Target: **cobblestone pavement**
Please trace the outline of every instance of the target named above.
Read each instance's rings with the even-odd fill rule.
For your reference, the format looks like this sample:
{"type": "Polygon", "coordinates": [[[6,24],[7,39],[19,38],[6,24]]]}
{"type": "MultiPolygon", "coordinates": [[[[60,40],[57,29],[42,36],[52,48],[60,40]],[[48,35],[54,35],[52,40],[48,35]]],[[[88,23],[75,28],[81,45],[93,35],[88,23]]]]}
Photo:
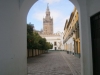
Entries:
{"type": "Polygon", "coordinates": [[[68,55],[66,52],[62,51],[52,51],[45,54],[42,54],[42,55],[30,58],[28,58],[28,75],[81,75],[80,72],[80,59],[77,58],[71,55],[68,55]]]}

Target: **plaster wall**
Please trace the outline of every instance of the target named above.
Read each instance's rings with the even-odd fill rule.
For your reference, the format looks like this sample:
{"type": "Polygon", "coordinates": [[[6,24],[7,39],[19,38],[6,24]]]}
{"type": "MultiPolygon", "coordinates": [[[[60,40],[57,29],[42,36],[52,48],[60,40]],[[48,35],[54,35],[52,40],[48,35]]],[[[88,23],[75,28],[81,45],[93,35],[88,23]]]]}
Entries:
{"type": "Polygon", "coordinates": [[[68,46],[68,51],[74,52],[74,42],[72,36],[66,43],[68,46]]]}
{"type": "Polygon", "coordinates": [[[87,3],[88,7],[87,5],[89,11],[89,15],[90,17],[98,12],[100,12],[100,0],[86,0],[88,1],[88,5],[87,3]]]}
{"type": "Polygon", "coordinates": [[[56,47],[58,51],[59,43],[60,42],[62,41],[58,40],[55,40],[57,39],[53,40],[52,39],[50,40],[46,40],[49,42],[53,44],[53,49],[49,49],[51,50],[55,50],[55,46],[56,47]],[[56,42],[56,45],[54,45],[54,42],[56,42]]]}
{"type": "MultiPolygon", "coordinates": [[[[49,42],[53,44],[53,49],[49,49],[51,50],[55,50],[55,46],[56,47],[58,51],[58,48],[60,45],[61,42],[62,44],[60,36],[57,37],[57,36],[53,37],[45,37],[48,43],[49,42]],[[56,44],[58,45],[54,45],[54,42],[58,43],[56,44]]],[[[63,49],[62,46],[61,49],[63,49]]]]}
{"type": "Polygon", "coordinates": [[[91,40],[91,31],[90,18],[91,16],[100,11],[100,0],[86,0],[82,1],[78,0],[80,6],[79,17],[80,32],[81,46],[81,55],[82,53],[81,57],[82,55],[81,60],[81,62],[82,66],[81,64],[82,75],[93,75],[93,70],[92,55],[92,47],[91,43],[92,45],[91,40]]]}
{"type": "Polygon", "coordinates": [[[37,0],[12,0],[14,1],[10,0],[0,0],[0,36],[1,34],[0,39],[0,75],[27,75],[27,47],[26,49],[27,45],[26,40],[27,40],[26,37],[26,24],[27,20],[26,22],[28,12],[31,7],[37,0]]]}
{"type": "Polygon", "coordinates": [[[48,40],[47,41],[53,44],[53,49],[51,50],[55,50],[55,46],[57,49],[57,50],[64,50],[63,39],[63,33],[59,32],[55,33],[55,35],[50,35],[52,36],[48,35],[50,36],[46,36],[44,37],[48,40]],[[57,45],[54,45],[54,42],[57,42],[57,45]],[[60,49],[59,48],[60,46],[60,49]]]}
{"type": "Polygon", "coordinates": [[[25,23],[22,22],[24,21],[20,19],[22,19],[20,14],[19,5],[19,0],[0,0],[0,36],[1,34],[0,39],[0,75],[27,75],[27,53],[26,46],[27,48],[26,41],[26,27],[25,23]]]}
{"type": "MultiPolygon", "coordinates": [[[[89,0],[69,0],[72,1],[74,3],[78,11],[79,15],[79,21],[80,35],[80,39],[81,43],[80,41],[81,45],[81,75],[93,75],[92,59],[92,51],[91,40],[91,36],[90,21],[90,16],[89,12],[90,14],[90,9],[93,9],[94,8],[89,7],[90,5],[89,5],[91,0],[87,1],[89,0]]],[[[92,14],[94,12],[91,10],[92,14]]],[[[94,4],[91,5],[92,7],[93,5],[94,4]]]]}
{"type": "Polygon", "coordinates": [[[80,12],[79,19],[79,23],[80,27],[79,25],[80,30],[80,34],[81,48],[81,68],[82,72],[81,70],[82,75],[92,75],[93,73],[92,69],[93,71],[92,66],[92,58],[91,43],[91,35],[90,26],[90,22],[88,13],[88,9],[87,5],[86,0],[85,1],[81,1],[80,4],[80,12]]]}

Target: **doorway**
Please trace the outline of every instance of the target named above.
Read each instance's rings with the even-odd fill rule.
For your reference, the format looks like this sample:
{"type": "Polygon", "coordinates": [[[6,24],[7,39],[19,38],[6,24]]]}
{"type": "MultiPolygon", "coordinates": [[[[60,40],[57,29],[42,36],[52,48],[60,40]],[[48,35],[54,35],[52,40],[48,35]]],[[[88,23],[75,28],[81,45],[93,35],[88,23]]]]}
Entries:
{"type": "Polygon", "coordinates": [[[93,75],[100,75],[100,70],[99,72],[100,68],[100,12],[97,13],[91,17],[91,28],[92,42],[92,54],[93,56],[92,55],[93,59],[93,75]]]}
{"type": "Polygon", "coordinates": [[[57,48],[55,46],[55,50],[57,50],[57,48]]]}

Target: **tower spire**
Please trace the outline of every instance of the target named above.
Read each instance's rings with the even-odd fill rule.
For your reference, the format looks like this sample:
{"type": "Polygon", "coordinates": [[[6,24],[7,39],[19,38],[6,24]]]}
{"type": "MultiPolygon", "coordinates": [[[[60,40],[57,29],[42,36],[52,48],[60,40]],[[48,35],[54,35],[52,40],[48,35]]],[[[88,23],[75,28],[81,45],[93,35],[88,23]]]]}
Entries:
{"type": "Polygon", "coordinates": [[[47,3],[47,5],[46,16],[48,19],[50,16],[49,5],[49,3],[47,3]]]}
{"type": "Polygon", "coordinates": [[[49,10],[49,3],[47,3],[47,10],[49,10]]]}

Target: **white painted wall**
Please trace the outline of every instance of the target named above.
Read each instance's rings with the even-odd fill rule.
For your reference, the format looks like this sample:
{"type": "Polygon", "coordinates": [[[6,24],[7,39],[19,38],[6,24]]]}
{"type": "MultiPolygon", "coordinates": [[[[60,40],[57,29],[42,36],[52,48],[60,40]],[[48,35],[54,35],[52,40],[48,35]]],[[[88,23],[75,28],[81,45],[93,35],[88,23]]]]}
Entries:
{"type": "MultiPolygon", "coordinates": [[[[53,49],[49,49],[51,50],[55,50],[55,46],[57,50],[63,50],[63,47],[60,48],[62,49],[58,49],[58,48],[60,44],[58,43],[62,43],[62,40],[61,36],[57,36],[59,35],[55,36],[57,35],[53,36],[45,37],[48,43],[49,42],[53,44],[53,49]],[[54,42],[56,42],[56,45],[54,45],[54,42]]],[[[63,45],[64,44],[62,44],[62,45],[63,45]]]]}
{"type": "Polygon", "coordinates": [[[92,63],[92,57],[91,42],[91,35],[90,26],[90,22],[89,17],[87,4],[87,0],[82,1],[84,0],[80,1],[79,0],[80,6],[79,19],[79,23],[80,27],[79,25],[80,30],[80,34],[81,48],[81,68],[82,72],[81,70],[82,75],[92,75],[93,74],[92,63]]]}
{"type": "Polygon", "coordinates": [[[81,48],[81,74],[84,75],[93,75],[93,71],[92,58],[92,51],[91,40],[91,36],[90,21],[90,16],[99,11],[100,9],[100,5],[99,7],[100,3],[100,0],[69,0],[74,3],[79,13],[79,22],[80,34],[81,48]]]}
{"type": "Polygon", "coordinates": [[[33,4],[34,4],[36,0],[29,0],[31,1],[25,0],[0,0],[0,36],[1,34],[0,39],[0,75],[27,75],[27,51],[26,34],[26,20],[28,11],[32,5],[33,4]],[[29,2],[26,2],[27,1],[29,2]],[[25,4],[26,3],[28,4],[25,4]]]}
{"type": "Polygon", "coordinates": [[[98,12],[100,12],[100,0],[87,0],[88,2],[87,6],[89,11],[89,16],[91,16],[97,13],[98,12]]]}
{"type": "Polygon", "coordinates": [[[27,48],[26,41],[26,25],[22,23],[22,19],[21,21],[20,16],[19,5],[18,0],[0,0],[0,36],[1,34],[0,39],[0,75],[27,75],[27,61],[26,46],[27,48]]]}
{"type": "Polygon", "coordinates": [[[80,22],[79,25],[80,23],[80,31],[81,35],[80,33],[81,37],[80,35],[81,39],[81,62],[82,66],[81,64],[82,69],[81,67],[82,73],[82,75],[93,75],[93,70],[92,55],[92,47],[91,43],[92,45],[91,40],[91,31],[90,20],[90,16],[91,16],[96,13],[100,11],[100,0],[81,0],[83,1],[78,0],[78,1],[80,5],[80,9],[79,13],[81,14],[79,16],[80,20],[79,18],[80,22]]]}
{"type": "Polygon", "coordinates": [[[67,51],[75,52],[74,51],[74,44],[73,37],[72,37],[70,38],[69,38],[67,42],[66,42],[68,46],[67,45],[68,49],[67,51]]]}

